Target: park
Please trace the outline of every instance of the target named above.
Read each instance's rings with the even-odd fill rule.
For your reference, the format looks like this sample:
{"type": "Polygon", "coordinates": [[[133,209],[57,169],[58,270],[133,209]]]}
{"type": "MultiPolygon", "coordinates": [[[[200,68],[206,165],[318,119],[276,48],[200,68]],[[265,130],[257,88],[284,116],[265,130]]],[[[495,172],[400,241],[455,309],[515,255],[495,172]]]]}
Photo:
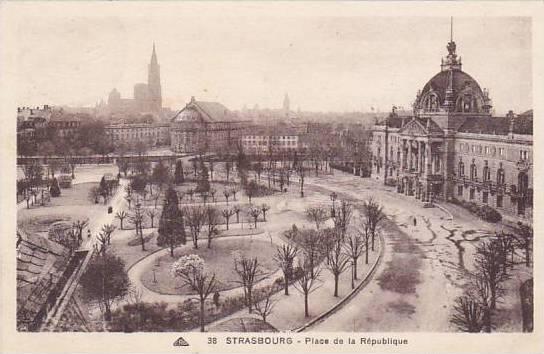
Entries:
{"type": "MultiPolygon", "coordinates": [[[[451,331],[457,328],[451,319],[467,286],[467,274],[474,273],[481,240],[490,239],[502,232],[502,227],[476,219],[463,209],[455,206],[427,208],[414,206],[409,200],[399,199],[391,187],[334,169],[325,162],[254,160],[241,153],[225,161],[200,155],[155,162],[135,160],[129,164],[121,159],[115,164],[82,165],[60,174],[74,173],[73,182],[60,188],[60,195],[50,188],[21,199],[18,208],[18,227],[26,232],[38,233],[66,247],[72,252],[90,251],[73,281],[72,294],[86,322],[86,331],[239,331],[242,325],[245,330],[284,331],[379,329],[387,326],[425,330],[432,328],[451,331]],[[429,307],[431,301],[440,301],[444,305],[429,307]]],[[[505,331],[515,330],[521,316],[510,307],[496,308],[492,319],[505,331]]],[[[516,302],[514,277],[500,277],[501,297],[516,302]]],[[[518,277],[530,277],[530,269],[524,266],[522,253],[512,251],[511,257],[519,260],[508,265],[518,277]]],[[[74,330],[74,320],[63,316],[55,320],[59,327],[74,330]]]]}

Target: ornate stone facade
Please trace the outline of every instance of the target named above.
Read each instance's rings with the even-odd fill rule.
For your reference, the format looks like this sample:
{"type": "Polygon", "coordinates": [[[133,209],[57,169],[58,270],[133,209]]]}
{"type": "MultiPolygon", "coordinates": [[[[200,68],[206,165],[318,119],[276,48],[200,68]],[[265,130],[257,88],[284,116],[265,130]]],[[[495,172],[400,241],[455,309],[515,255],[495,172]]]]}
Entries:
{"type": "Polygon", "coordinates": [[[448,56],[441,64],[441,71],[431,79],[417,95],[412,117],[400,117],[394,111],[383,121],[374,126],[372,137],[372,153],[373,157],[372,176],[383,180],[388,184],[396,184],[398,192],[409,195],[426,202],[435,199],[449,200],[456,199],[489,205],[504,213],[526,219],[532,219],[532,110],[517,116],[511,112],[505,117],[491,117],[491,101],[487,90],[482,90],[479,85],[472,77],[461,70],[461,63],[456,54],[456,45],[452,40],[448,45],[448,56]]]}

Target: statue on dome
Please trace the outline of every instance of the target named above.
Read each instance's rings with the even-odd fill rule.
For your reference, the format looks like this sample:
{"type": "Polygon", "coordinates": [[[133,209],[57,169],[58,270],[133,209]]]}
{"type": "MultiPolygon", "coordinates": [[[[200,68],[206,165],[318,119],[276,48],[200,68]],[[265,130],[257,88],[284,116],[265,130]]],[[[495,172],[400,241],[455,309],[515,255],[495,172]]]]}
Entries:
{"type": "Polygon", "coordinates": [[[447,46],[447,49],[449,53],[449,55],[454,56],[456,51],[456,46],[455,42],[451,41],[450,41],[447,46]]]}

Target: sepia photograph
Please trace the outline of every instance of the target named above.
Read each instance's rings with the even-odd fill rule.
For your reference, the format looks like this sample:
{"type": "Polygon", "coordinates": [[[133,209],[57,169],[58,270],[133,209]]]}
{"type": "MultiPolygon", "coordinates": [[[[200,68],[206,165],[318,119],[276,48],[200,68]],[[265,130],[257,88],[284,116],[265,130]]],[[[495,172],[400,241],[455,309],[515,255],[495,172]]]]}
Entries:
{"type": "Polygon", "coordinates": [[[162,350],[219,351],[215,344],[246,351],[254,344],[296,344],[305,352],[321,348],[352,351],[400,350],[409,333],[472,335],[471,340],[486,340],[491,334],[533,334],[538,310],[534,309],[534,223],[535,153],[533,145],[535,18],[530,13],[493,16],[456,11],[414,12],[384,16],[371,12],[346,14],[343,2],[323,4],[340,12],[309,11],[310,5],[269,4],[278,11],[268,11],[267,3],[178,3],[158,2],[146,13],[129,4],[110,4],[103,14],[87,2],[67,6],[67,14],[47,6],[4,6],[4,17],[16,8],[24,19],[10,20],[10,32],[0,44],[10,43],[8,78],[16,81],[10,100],[11,114],[5,116],[14,145],[1,156],[15,171],[1,209],[13,211],[12,227],[4,236],[2,260],[13,264],[3,282],[14,298],[3,298],[3,310],[13,311],[15,333],[30,341],[34,332],[79,336],[99,333],[121,339],[130,334],[170,333],[162,350]],[[191,347],[192,337],[200,333],[211,347],[191,347]]]}

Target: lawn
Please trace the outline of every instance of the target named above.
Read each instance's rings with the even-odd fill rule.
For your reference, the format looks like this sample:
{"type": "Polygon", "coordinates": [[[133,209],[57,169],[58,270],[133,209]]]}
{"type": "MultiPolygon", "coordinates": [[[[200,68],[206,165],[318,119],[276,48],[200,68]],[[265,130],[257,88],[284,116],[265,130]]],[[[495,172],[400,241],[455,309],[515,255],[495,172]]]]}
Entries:
{"type": "Polygon", "coordinates": [[[277,266],[273,259],[273,257],[276,251],[276,247],[268,242],[247,239],[239,240],[232,240],[224,239],[213,242],[211,250],[207,248],[203,242],[198,250],[194,250],[189,244],[174,251],[175,256],[173,259],[169,254],[161,257],[144,271],[141,280],[145,287],[153,291],[164,294],[193,294],[191,290],[185,287],[181,287],[181,281],[170,274],[170,269],[173,262],[183,255],[194,254],[198,254],[205,260],[209,271],[216,274],[216,278],[219,282],[218,287],[218,291],[228,290],[240,286],[235,282],[239,279],[234,270],[232,252],[237,251],[248,257],[257,256],[262,270],[265,274],[272,274],[277,270],[277,266]],[[153,281],[153,270],[155,270],[155,276],[156,282],[153,281]]]}
{"type": "Polygon", "coordinates": [[[104,212],[106,207],[102,204],[95,204],[88,200],[88,194],[91,187],[98,185],[98,183],[84,183],[75,185],[68,189],[61,189],[61,196],[56,198],[51,198],[51,202],[43,206],[34,206],[29,209],[25,207],[18,210],[17,219],[18,226],[32,233],[46,233],[50,225],[58,221],[70,221],[90,219],[95,214],[104,212]]]}

